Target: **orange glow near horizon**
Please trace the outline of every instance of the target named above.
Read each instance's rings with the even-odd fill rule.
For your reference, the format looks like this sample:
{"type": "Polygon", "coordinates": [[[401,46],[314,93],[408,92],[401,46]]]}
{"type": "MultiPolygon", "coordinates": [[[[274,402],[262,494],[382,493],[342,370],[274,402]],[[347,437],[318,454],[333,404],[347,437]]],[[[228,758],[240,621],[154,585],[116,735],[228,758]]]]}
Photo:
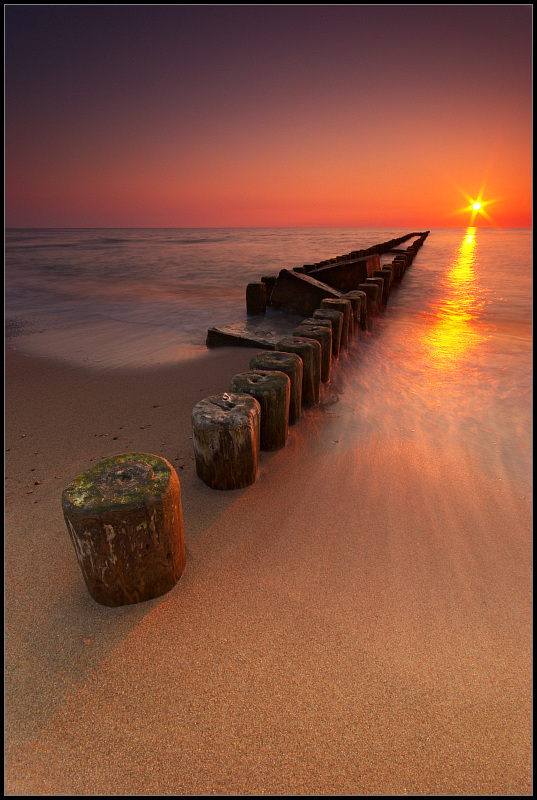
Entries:
{"type": "Polygon", "coordinates": [[[474,321],[483,304],[476,271],[476,227],[468,227],[456,258],[445,278],[446,293],[438,302],[435,308],[436,317],[432,328],[428,329],[421,341],[431,365],[436,371],[445,372],[453,370],[461,360],[466,355],[484,339],[478,328],[474,325],[474,321]]]}
{"type": "Polygon", "coordinates": [[[530,7],[450,6],[326,6],[6,6],[6,10],[5,151],[5,227],[130,227],[295,227],[396,228],[402,231],[449,227],[532,227],[532,48],[530,7]],[[360,30],[360,48],[347,32],[360,30]],[[379,40],[383,41],[385,57],[378,59],[379,40]],[[407,47],[418,36],[420,48],[407,47]]]}

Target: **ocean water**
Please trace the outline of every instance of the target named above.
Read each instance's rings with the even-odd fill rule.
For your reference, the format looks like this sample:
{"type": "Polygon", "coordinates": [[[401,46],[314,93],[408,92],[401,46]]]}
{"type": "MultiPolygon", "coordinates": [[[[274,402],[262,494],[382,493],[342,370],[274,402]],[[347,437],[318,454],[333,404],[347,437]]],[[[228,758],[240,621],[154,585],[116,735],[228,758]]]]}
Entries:
{"type": "MultiPolygon", "coordinates": [[[[247,283],[280,270],[318,261],[409,233],[401,229],[210,229],[11,229],[6,232],[5,261],[5,304],[6,330],[16,348],[75,361],[93,367],[133,366],[173,361],[199,353],[204,347],[207,328],[241,320],[245,315],[245,290],[247,283]]],[[[471,338],[477,340],[502,331],[508,336],[513,350],[531,335],[531,233],[529,229],[448,229],[433,229],[404,282],[397,294],[398,309],[430,326],[430,350],[438,360],[446,350],[471,338]]]]}
{"type": "Polygon", "coordinates": [[[343,229],[68,229],[16,230],[6,231],[6,313],[9,333],[30,336],[21,346],[50,349],[52,355],[80,360],[90,366],[136,365],[183,358],[204,345],[208,327],[237,321],[245,315],[245,291],[247,283],[289,268],[324,259],[355,249],[364,247],[410,232],[405,230],[343,229]],[[80,347],[75,357],[72,336],[79,339],[80,347]],[[31,334],[38,331],[41,335],[39,343],[31,334]]]}
{"type": "MultiPolygon", "coordinates": [[[[6,331],[10,346],[24,353],[53,358],[99,370],[174,363],[206,352],[205,339],[208,328],[245,319],[245,285],[277,271],[329,258],[409,233],[406,229],[114,229],[8,230],[6,236],[5,305],[6,331]]],[[[428,430],[432,439],[471,444],[484,467],[502,455],[501,469],[519,483],[521,495],[531,493],[532,421],[532,240],[530,229],[433,228],[399,286],[392,291],[386,310],[352,344],[344,370],[335,370],[331,388],[340,402],[329,413],[340,413],[345,407],[361,427],[349,436],[363,437],[369,424],[376,433],[385,426],[406,428],[415,431],[415,417],[421,415],[420,430],[428,430]]]]}
{"type": "MultiPolygon", "coordinates": [[[[20,337],[19,348],[49,347],[51,356],[74,358],[72,341],[80,337],[79,357],[89,366],[112,366],[155,362],[183,357],[189,348],[204,347],[207,328],[244,318],[246,284],[278,271],[325,259],[411,232],[397,229],[345,228],[176,229],[13,229],[6,232],[5,263],[5,310],[8,335],[20,337]]],[[[399,298],[409,314],[436,315],[441,296],[451,296],[452,310],[460,303],[473,320],[463,328],[466,333],[531,324],[531,232],[527,229],[474,229],[469,240],[469,229],[433,229],[412,270],[419,275],[418,283],[406,281],[399,298]],[[464,265],[458,254],[463,246],[464,265]]],[[[451,313],[448,306],[441,311],[444,319],[451,313]]],[[[435,326],[437,338],[442,328],[435,326]]]]}

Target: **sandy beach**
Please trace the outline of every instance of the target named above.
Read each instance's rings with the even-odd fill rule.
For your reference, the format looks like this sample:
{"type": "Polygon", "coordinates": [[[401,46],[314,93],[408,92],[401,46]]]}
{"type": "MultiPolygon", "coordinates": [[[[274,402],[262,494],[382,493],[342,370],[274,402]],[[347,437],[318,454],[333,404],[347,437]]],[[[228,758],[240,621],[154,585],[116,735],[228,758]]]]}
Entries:
{"type": "Polygon", "coordinates": [[[360,353],[342,356],[320,406],[309,410],[292,429],[285,449],[261,455],[259,478],[248,490],[212,492],[195,475],[190,426],[191,408],[204,396],[229,390],[231,376],[248,368],[254,349],[218,349],[181,364],[100,372],[7,349],[6,361],[5,708],[5,790],[8,795],[382,794],[531,795],[531,476],[512,475],[493,449],[475,453],[470,438],[447,428],[442,439],[423,422],[424,392],[383,403],[383,366],[360,372],[360,353]],[[162,455],[176,468],[181,484],[187,567],[175,589],[157,600],[116,609],[100,606],[87,594],[62,515],[61,491],[73,478],[104,457],[131,451],[162,455]]]}

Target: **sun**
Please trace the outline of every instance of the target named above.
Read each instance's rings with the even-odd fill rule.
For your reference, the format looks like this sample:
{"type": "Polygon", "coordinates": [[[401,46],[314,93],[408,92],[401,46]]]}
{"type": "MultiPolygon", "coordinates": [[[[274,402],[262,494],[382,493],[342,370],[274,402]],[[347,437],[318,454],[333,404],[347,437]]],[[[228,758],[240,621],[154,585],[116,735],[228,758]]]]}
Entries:
{"type": "Polygon", "coordinates": [[[460,187],[456,187],[466,199],[468,204],[462,208],[458,209],[454,214],[470,214],[470,219],[469,224],[473,225],[478,217],[482,217],[492,224],[495,224],[486,209],[486,207],[496,202],[496,199],[486,200],[483,198],[484,190],[484,186],[482,186],[477,195],[471,196],[460,187]]]}

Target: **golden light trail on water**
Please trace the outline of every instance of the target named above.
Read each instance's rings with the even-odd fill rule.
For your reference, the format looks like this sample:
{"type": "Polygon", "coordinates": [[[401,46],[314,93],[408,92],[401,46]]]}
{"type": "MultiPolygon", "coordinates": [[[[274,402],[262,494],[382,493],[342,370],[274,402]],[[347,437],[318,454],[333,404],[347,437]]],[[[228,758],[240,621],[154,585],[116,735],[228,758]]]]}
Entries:
{"type": "Polygon", "coordinates": [[[476,227],[468,227],[455,260],[445,277],[445,293],[437,302],[433,310],[436,316],[433,326],[426,331],[422,338],[421,343],[425,350],[427,359],[433,369],[444,372],[454,370],[465,355],[485,339],[475,324],[476,316],[483,306],[483,302],[475,269],[476,255],[476,227]]]}

